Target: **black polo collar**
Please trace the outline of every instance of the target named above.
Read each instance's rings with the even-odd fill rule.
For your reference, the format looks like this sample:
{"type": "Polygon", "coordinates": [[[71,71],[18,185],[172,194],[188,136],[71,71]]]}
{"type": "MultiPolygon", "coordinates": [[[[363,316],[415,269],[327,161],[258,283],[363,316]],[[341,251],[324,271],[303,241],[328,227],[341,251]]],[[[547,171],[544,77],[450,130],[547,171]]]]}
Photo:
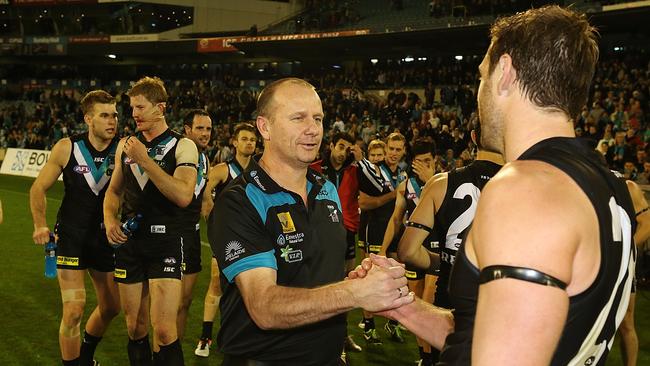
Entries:
{"type": "MultiPolygon", "coordinates": [[[[244,177],[247,182],[256,186],[262,191],[268,194],[271,194],[281,192],[285,192],[294,193],[287,190],[277,184],[259,164],[260,155],[254,157],[250,160],[249,164],[244,173],[244,177]]],[[[318,193],[326,181],[321,175],[309,167],[306,174],[308,195],[311,196],[312,191],[316,190],[318,193]]]]}

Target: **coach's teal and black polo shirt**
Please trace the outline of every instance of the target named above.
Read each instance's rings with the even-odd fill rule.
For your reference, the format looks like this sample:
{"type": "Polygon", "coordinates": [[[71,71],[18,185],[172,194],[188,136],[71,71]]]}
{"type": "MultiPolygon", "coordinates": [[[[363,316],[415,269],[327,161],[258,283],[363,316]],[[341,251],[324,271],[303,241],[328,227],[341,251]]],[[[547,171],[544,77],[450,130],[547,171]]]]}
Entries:
{"type": "Polygon", "coordinates": [[[327,365],[335,361],[340,355],[345,334],[344,316],[340,315],[317,323],[293,329],[268,331],[258,328],[249,315],[235,281],[236,275],[261,266],[277,270],[277,284],[281,286],[312,288],[340,281],[345,277],[344,265],[346,245],[341,206],[335,186],[311,169],[307,173],[308,206],[304,204],[300,196],[281,187],[252,159],[246,171],[227,186],[214,209],[210,224],[215,227],[209,239],[220,269],[223,294],[220,304],[221,326],[218,336],[218,344],[224,353],[261,361],[275,362],[285,365],[327,365]]]}

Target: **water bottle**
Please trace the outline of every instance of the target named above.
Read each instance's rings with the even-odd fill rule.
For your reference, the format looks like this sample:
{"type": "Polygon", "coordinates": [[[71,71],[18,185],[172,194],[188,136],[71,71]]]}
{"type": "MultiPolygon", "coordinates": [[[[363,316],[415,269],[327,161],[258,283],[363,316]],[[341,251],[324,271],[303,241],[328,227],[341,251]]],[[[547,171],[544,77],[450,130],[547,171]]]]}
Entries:
{"type": "Polygon", "coordinates": [[[126,221],[123,223],[121,227],[124,234],[129,238],[131,238],[136,230],[138,229],[139,223],[142,219],[142,215],[140,214],[136,214],[136,215],[130,218],[126,221]]]}
{"type": "Polygon", "coordinates": [[[56,278],[57,274],[57,268],[56,264],[57,260],[56,252],[57,246],[55,242],[54,235],[53,233],[50,233],[50,238],[49,242],[45,246],[45,277],[50,278],[56,278]]]}

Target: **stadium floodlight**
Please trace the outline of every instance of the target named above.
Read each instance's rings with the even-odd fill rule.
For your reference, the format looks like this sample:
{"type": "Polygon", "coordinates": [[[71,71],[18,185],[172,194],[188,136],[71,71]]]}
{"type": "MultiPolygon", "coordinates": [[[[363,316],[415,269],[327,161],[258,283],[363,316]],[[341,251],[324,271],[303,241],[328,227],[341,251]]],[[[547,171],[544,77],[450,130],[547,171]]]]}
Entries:
{"type": "Polygon", "coordinates": [[[108,54],[107,57],[111,59],[115,59],[118,57],[114,54],[108,54]]]}
{"type": "Polygon", "coordinates": [[[461,55],[456,55],[454,58],[456,59],[454,60],[461,61],[463,60],[463,56],[461,55]]]}
{"type": "Polygon", "coordinates": [[[403,61],[406,62],[410,62],[414,61],[414,58],[410,56],[408,56],[404,58],[403,61]]]}
{"type": "Polygon", "coordinates": [[[374,65],[378,63],[378,59],[374,58],[369,60],[371,61],[370,62],[374,65]]]}

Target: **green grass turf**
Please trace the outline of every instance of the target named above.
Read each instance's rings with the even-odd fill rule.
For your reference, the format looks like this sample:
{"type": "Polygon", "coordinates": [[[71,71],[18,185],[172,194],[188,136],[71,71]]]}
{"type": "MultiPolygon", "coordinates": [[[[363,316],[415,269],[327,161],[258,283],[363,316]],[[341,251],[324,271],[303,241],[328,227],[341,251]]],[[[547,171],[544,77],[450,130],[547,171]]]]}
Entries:
{"type": "MultiPolygon", "coordinates": [[[[61,305],[57,282],[44,277],[43,247],[33,244],[31,237],[33,228],[29,209],[28,192],[33,179],[0,175],[0,197],[4,210],[4,223],[0,225],[0,247],[4,254],[1,259],[0,292],[0,365],[60,365],[60,356],[58,344],[58,331],[61,305]]],[[[418,356],[415,338],[407,333],[405,345],[392,342],[383,330],[384,319],[376,318],[376,324],[380,335],[384,341],[384,345],[362,353],[351,353],[351,365],[413,365],[418,356]]],[[[192,354],[201,330],[203,299],[209,280],[210,249],[204,247],[202,253],[204,270],[200,273],[195,290],[195,300],[191,308],[183,348],[187,366],[220,364],[221,355],[214,350],[208,359],[199,359],[192,354]]],[[[97,350],[96,357],[104,366],[127,365],[126,344],[127,340],[124,317],[120,314],[113,322],[97,350]]],[[[642,290],[637,296],[637,329],[640,341],[639,365],[650,365],[650,293],[642,290]]],[[[52,227],[63,192],[63,186],[59,181],[48,193],[47,223],[52,227]]],[[[361,317],[360,311],[356,310],[349,317],[349,331],[360,345],[366,347],[357,324],[361,317]]],[[[87,292],[87,305],[83,323],[95,304],[95,297],[89,279],[86,284],[87,292]]],[[[621,365],[618,341],[613,348],[607,365],[621,365]]],[[[204,224],[201,237],[205,240],[204,224]]]]}

